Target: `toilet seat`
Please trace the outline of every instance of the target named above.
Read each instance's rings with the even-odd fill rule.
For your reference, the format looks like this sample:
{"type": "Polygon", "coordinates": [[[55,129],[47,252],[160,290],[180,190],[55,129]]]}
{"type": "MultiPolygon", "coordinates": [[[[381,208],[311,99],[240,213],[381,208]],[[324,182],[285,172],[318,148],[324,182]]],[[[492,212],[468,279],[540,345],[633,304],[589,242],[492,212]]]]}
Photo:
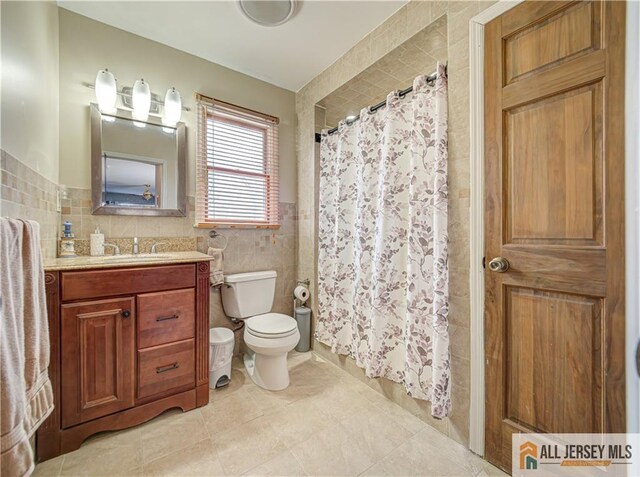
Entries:
{"type": "Polygon", "coordinates": [[[294,334],[298,331],[297,322],[290,316],[278,313],[268,313],[254,316],[245,320],[246,328],[247,332],[254,336],[267,339],[276,339],[288,337],[294,334]]]}

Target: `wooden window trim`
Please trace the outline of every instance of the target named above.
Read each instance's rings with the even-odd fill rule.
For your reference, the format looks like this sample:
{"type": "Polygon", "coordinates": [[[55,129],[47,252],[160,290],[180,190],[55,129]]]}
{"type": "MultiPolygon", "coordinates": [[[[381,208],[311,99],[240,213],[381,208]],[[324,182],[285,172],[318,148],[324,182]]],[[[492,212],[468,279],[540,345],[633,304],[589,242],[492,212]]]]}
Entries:
{"type": "Polygon", "coordinates": [[[276,128],[279,123],[278,118],[235,105],[196,94],[199,104],[199,125],[197,135],[198,150],[196,167],[197,171],[196,212],[195,228],[237,228],[276,229],[280,228],[279,213],[279,197],[273,197],[279,190],[278,167],[279,163],[278,150],[278,133],[276,128]],[[211,219],[207,217],[211,200],[209,196],[209,175],[210,171],[216,171],[229,173],[242,177],[261,177],[265,179],[266,215],[266,220],[229,219],[219,220],[211,219]],[[264,165],[264,173],[217,166],[209,164],[207,127],[210,121],[219,121],[249,129],[253,129],[262,133],[264,165]],[[246,121],[234,118],[233,113],[239,113],[247,117],[246,121]],[[252,116],[257,124],[251,123],[252,116]],[[270,139],[270,134],[275,134],[270,139]]]}

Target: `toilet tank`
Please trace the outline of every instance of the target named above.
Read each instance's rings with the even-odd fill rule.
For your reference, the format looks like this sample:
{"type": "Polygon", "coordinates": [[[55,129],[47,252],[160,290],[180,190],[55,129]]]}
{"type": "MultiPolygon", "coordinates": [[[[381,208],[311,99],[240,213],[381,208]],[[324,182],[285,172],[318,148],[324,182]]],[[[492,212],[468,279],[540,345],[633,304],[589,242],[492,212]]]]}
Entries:
{"type": "Polygon", "coordinates": [[[227,316],[242,319],[270,312],[272,307],[274,298],[277,273],[274,271],[261,271],[254,272],[225,275],[221,292],[224,311],[227,316]]]}

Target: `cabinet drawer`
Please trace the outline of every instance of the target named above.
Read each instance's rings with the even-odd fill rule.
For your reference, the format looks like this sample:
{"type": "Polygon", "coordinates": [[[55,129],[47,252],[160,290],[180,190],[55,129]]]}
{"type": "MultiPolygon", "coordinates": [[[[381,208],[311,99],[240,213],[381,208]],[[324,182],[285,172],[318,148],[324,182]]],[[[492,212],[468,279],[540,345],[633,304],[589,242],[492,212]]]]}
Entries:
{"type": "Polygon", "coordinates": [[[195,265],[190,263],[185,265],[152,266],[150,267],[111,269],[69,272],[62,272],[62,301],[113,296],[127,294],[134,294],[165,290],[195,287],[195,265]]]}
{"type": "Polygon", "coordinates": [[[151,293],[138,296],[138,348],[144,348],[192,338],[195,336],[195,289],[190,289],[151,293]]]}
{"type": "Polygon", "coordinates": [[[167,344],[145,349],[138,351],[138,399],[149,397],[173,389],[195,384],[194,351],[194,338],[175,343],[167,344]]]}

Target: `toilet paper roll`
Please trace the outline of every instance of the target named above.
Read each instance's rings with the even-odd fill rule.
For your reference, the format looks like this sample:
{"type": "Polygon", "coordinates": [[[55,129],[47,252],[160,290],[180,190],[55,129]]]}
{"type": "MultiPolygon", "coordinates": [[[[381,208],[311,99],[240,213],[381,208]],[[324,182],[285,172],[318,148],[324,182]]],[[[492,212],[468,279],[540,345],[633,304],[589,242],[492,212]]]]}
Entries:
{"type": "Polygon", "coordinates": [[[302,286],[297,286],[294,290],[294,297],[301,301],[302,302],[306,302],[309,297],[309,291],[306,287],[302,286]]]}

